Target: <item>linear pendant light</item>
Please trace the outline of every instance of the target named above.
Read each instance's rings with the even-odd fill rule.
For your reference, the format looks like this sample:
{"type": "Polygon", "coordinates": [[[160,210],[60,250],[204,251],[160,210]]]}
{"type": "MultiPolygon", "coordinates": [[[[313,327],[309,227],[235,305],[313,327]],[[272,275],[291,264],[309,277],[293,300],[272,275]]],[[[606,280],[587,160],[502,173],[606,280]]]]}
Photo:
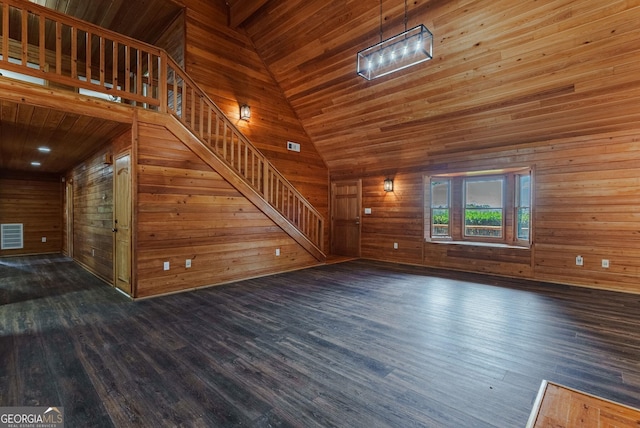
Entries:
{"type": "Polygon", "coordinates": [[[368,80],[372,80],[429,60],[433,58],[433,34],[422,24],[407,30],[407,4],[405,0],[405,13],[404,17],[405,31],[390,38],[382,41],[382,0],[380,0],[380,42],[358,52],[357,57],[357,74],[368,80]]]}

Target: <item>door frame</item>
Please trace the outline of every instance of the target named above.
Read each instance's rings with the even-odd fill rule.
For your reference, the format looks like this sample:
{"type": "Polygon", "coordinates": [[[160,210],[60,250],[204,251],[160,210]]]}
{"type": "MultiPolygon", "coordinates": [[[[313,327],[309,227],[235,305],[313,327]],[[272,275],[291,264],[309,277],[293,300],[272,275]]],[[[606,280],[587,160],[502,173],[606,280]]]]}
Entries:
{"type": "Polygon", "coordinates": [[[358,214],[357,218],[358,224],[358,231],[357,254],[353,257],[361,257],[361,242],[362,216],[361,218],[362,210],[362,179],[353,179],[351,180],[332,180],[330,186],[330,204],[331,202],[330,211],[330,223],[331,227],[330,242],[330,250],[331,254],[334,254],[334,247],[335,219],[334,217],[336,204],[335,191],[335,186],[342,184],[351,184],[355,183],[357,187],[357,200],[358,214]]]}
{"type": "Polygon", "coordinates": [[[117,250],[117,234],[113,233],[113,282],[112,286],[134,298],[133,240],[134,234],[134,217],[133,213],[134,201],[134,182],[133,163],[132,150],[128,149],[113,155],[113,209],[112,224],[114,229],[117,228],[116,220],[117,210],[117,160],[125,156],[129,156],[129,199],[130,203],[129,210],[129,252],[128,256],[129,262],[129,288],[128,293],[118,287],[117,250]]]}

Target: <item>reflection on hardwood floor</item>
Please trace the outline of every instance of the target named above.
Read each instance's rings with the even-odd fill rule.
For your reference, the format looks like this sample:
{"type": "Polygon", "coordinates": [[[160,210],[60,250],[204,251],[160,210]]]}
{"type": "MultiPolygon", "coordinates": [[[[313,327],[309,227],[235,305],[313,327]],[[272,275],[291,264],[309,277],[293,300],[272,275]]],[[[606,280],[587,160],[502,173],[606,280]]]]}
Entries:
{"type": "Polygon", "coordinates": [[[640,296],[466,274],[445,272],[369,261],[356,260],[185,293],[132,302],[63,256],[0,258],[0,406],[64,406],[68,426],[129,426],[470,427],[524,427],[542,378],[632,406],[640,406],[640,296]]]}

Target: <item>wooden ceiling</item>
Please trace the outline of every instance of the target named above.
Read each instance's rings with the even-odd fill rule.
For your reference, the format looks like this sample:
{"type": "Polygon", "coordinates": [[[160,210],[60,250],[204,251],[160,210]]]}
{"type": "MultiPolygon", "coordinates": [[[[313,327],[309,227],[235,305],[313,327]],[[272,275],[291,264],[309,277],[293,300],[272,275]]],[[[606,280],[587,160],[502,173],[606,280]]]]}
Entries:
{"type": "Polygon", "coordinates": [[[32,2],[71,16],[151,44],[155,43],[169,25],[181,12],[182,8],[170,0],[29,0],[32,2]]]}
{"type": "MultiPolygon", "coordinates": [[[[356,75],[356,52],[380,41],[380,3],[376,0],[270,0],[242,24],[265,63],[280,86],[333,175],[365,174],[374,171],[391,173],[399,168],[419,168],[430,162],[446,163],[447,155],[501,150],[505,147],[530,147],[563,137],[612,132],[636,126],[640,117],[640,28],[640,7],[637,3],[619,0],[556,0],[534,1],[494,0],[411,0],[408,4],[408,29],[422,22],[434,33],[434,59],[427,62],[373,81],[367,81],[356,75]]],[[[400,0],[382,0],[383,37],[388,38],[404,30],[404,3],[400,0]]]]}
{"type": "Polygon", "coordinates": [[[229,10],[229,25],[234,28],[236,28],[257,12],[269,0],[226,0],[229,10]]]}
{"type": "Polygon", "coordinates": [[[38,107],[13,101],[0,100],[0,170],[26,171],[46,173],[62,173],[85,159],[103,145],[126,130],[130,125],[99,118],[61,111],[47,107],[38,107]],[[48,147],[51,151],[47,153],[39,152],[39,147],[48,147]],[[40,162],[40,166],[31,166],[32,161],[40,162]]]}
{"type": "MultiPolygon", "coordinates": [[[[7,170],[52,173],[61,173],[76,165],[114,137],[125,131],[131,125],[95,115],[86,115],[78,111],[73,112],[63,111],[51,106],[37,106],[20,103],[9,98],[0,102],[0,170],[7,170]],[[37,147],[50,147],[51,153],[40,153],[37,147]],[[31,161],[41,162],[39,167],[32,167],[31,161]]],[[[169,0],[140,1],[114,0],[31,0],[32,2],[146,42],[153,44],[174,19],[181,13],[182,7],[169,0]]]]}
{"type": "MultiPolygon", "coordinates": [[[[278,84],[334,177],[377,173],[390,174],[400,169],[421,168],[433,162],[446,167],[448,156],[520,148],[528,150],[558,138],[630,130],[640,122],[640,40],[640,4],[623,0],[549,0],[543,1],[483,0],[413,0],[407,3],[408,28],[423,23],[434,33],[434,60],[369,82],[356,75],[356,52],[380,41],[380,3],[376,0],[227,0],[231,22],[247,35],[278,84]]],[[[181,10],[175,1],[77,0],[36,0],[62,12],[151,43],[181,10]]],[[[396,0],[382,0],[383,38],[390,37],[404,30],[404,2],[396,0]]]]}

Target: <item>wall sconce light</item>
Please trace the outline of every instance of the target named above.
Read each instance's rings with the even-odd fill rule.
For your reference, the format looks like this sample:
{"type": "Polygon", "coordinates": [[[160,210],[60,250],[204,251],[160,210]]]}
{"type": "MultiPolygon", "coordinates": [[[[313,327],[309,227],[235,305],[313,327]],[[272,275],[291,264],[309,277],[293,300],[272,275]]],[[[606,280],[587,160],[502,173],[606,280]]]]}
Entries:
{"type": "Polygon", "coordinates": [[[243,120],[247,121],[249,120],[251,116],[251,112],[250,108],[247,104],[243,104],[240,108],[240,119],[243,120]]]}
{"type": "Polygon", "coordinates": [[[393,179],[389,178],[385,178],[383,187],[385,192],[392,192],[393,190],[393,179]]]}

